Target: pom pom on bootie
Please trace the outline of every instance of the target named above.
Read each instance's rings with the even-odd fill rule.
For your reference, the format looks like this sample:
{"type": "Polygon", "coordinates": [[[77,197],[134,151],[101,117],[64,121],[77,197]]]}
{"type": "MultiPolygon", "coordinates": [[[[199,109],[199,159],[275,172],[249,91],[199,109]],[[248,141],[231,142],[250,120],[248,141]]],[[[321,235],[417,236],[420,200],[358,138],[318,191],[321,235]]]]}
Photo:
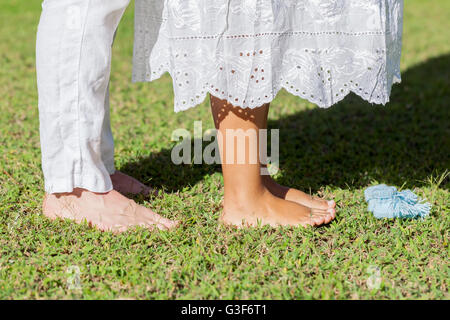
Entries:
{"type": "Polygon", "coordinates": [[[381,185],[373,186],[368,188],[364,191],[366,203],[368,201],[368,210],[374,214],[375,218],[381,219],[384,218],[424,218],[430,214],[431,206],[429,202],[424,203],[420,202],[418,197],[410,190],[406,190],[398,192],[396,188],[382,184],[381,185]]]}

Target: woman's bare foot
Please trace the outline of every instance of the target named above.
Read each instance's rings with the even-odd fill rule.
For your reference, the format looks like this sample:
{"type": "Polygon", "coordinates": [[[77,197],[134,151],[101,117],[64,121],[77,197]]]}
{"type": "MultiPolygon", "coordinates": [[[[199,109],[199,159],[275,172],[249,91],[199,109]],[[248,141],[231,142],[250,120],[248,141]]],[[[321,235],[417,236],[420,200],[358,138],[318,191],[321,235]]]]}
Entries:
{"type": "Polygon", "coordinates": [[[261,175],[262,164],[259,158],[260,136],[260,129],[267,129],[267,116],[269,108],[268,104],[252,109],[244,109],[234,106],[227,101],[211,96],[211,107],[215,124],[219,132],[218,141],[222,163],[222,170],[224,181],[224,193],[223,212],[220,220],[225,224],[241,227],[249,226],[268,225],[275,227],[280,226],[318,226],[331,222],[335,217],[335,209],[324,206],[322,202],[316,203],[309,198],[308,206],[299,203],[299,198],[303,201],[305,197],[298,197],[298,193],[292,191],[283,189],[272,180],[267,180],[266,176],[261,175]],[[235,161],[237,155],[242,155],[241,161],[235,161]],[[233,143],[236,139],[242,143],[233,143]]]}
{"type": "Polygon", "coordinates": [[[115,173],[110,176],[112,181],[114,190],[119,192],[124,195],[142,195],[146,196],[153,195],[157,195],[157,191],[145,185],[136,179],[123,173],[119,171],[115,171],[115,173]]]}
{"type": "Polygon", "coordinates": [[[140,226],[152,229],[157,228],[161,230],[167,230],[176,226],[177,222],[164,218],[150,210],[125,197],[118,192],[114,190],[107,193],[95,193],[82,189],[76,188],[72,193],[52,194],[46,194],[44,199],[43,208],[43,214],[52,219],[60,218],[73,220],[78,223],[85,221],[103,231],[123,232],[132,227],[140,226]]]}
{"type": "Polygon", "coordinates": [[[290,201],[295,202],[301,205],[315,209],[325,210],[329,209],[333,209],[337,206],[333,200],[328,201],[323,199],[313,197],[306,193],[296,189],[283,186],[274,181],[272,177],[266,174],[263,178],[263,184],[271,193],[277,197],[290,201]]]}
{"type": "Polygon", "coordinates": [[[273,227],[282,226],[319,226],[331,222],[335,217],[335,209],[331,208],[324,210],[311,208],[274,196],[268,189],[264,188],[260,195],[244,198],[240,196],[225,198],[223,212],[220,221],[227,225],[231,225],[239,227],[254,227],[260,225],[269,225],[273,227]]]}

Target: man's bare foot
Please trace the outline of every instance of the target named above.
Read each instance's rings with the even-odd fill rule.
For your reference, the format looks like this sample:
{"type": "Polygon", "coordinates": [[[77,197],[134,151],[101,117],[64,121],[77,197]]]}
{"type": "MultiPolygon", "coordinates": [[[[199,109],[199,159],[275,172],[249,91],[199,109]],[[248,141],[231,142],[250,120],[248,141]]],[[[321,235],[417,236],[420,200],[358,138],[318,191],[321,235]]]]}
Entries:
{"type": "Polygon", "coordinates": [[[142,194],[140,195],[148,196],[152,194],[157,196],[157,191],[145,185],[136,179],[123,173],[119,171],[115,171],[115,173],[110,176],[112,181],[114,190],[115,190],[126,196],[127,195],[137,195],[142,194]]]}
{"type": "Polygon", "coordinates": [[[46,194],[43,203],[43,214],[52,219],[60,218],[73,220],[78,223],[85,221],[103,231],[123,232],[130,228],[137,226],[146,227],[150,229],[157,228],[161,230],[167,230],[176,226],[177,222],[164,218],[150,210],[125,197],[118,192],[114,190],[107,193],[95,193],[82,189],[76,188],[72,193],[50,194],[46,194]]]}
{"type": "Polygon", "coordinates": [[[225,200],[222,215],[220,219],[224,224],[240,227],[264,225],[269,225],[273,227],[282,226],[319,226],[331,222],[335,217],[335,208],[328,208],[325,210],[307,207],[300,204],[282,199],[273,195],[268,189],[264,188],[259,196],[244,199],[230,198],[225,200]]]}
{"type": "Polygon", "coordinates": [[[283,186],[274,181],[272,177],[264,174],[263,179],[263,184],[271,193],[277,197],[290,201],[295,202],[301,205],[315,209],[325,210],[329,209],[333,209],[337,206],[333,200],[328,201],[323,199],[313,197],[306,193],[296,189],[283,186]]]}

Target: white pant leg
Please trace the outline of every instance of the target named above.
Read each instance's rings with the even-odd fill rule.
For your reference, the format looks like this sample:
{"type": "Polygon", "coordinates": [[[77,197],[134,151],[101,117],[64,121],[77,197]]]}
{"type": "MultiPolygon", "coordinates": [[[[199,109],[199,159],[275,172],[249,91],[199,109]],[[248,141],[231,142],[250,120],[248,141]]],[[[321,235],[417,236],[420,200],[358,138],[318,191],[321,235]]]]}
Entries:
{"type": "Polygon", "coordinates": [[[111,128],[110,119],[110,111],[109,88],[109,84],[106,93],[104,108],[105,108],[105,113],[103,121],[102,134],[100,143],[101,153],[101,157],[107,171],[111,176],[115,172],[114,155],[114,143],[113,136],[111,128]]]}
{"type": "Polygon", "coordinates": [[[114,172],[113,154],[114,150],[109,118],[108,88],[111,62],[111,47],[118,24],[130,0],[46,0],[43,4],[43,9],[37,35],[36,62],[39,99],[39,109],[43,172],[45,180],[45,190],[50,193],[70,192],[77,187],[87,189],[94,192],[106,192],[112,189],[110,174],[114,172]]]}

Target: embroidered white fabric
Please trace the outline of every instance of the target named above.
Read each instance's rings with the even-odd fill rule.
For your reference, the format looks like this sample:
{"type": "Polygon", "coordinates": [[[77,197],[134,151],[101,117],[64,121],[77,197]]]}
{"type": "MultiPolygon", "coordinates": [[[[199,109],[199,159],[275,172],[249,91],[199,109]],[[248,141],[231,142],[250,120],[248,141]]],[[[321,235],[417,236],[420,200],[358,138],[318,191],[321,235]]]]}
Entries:
{"type": "Polygon", "coordinates": [[[143,15],[158,4],[147,1],[137,5],[136,36],[134,81],[153,81],[168,71],[172,77],[175,97],[175,111],[185,110],[195,106],[204,100],[208,92],[237,106],[245,108],[254,108],[273,100],[281,88],[323,107],[328,107],[340,101],[352,91],[371,103],[384,104],[388,102],[393,83],[401,81],[400,72],[403,14],[403,0],[168,0],[164,0],[164,6],[160,5],[161,18],[156,13],[143,15]],[[155,41],[144,41],[150,31],[155,41]]]}

